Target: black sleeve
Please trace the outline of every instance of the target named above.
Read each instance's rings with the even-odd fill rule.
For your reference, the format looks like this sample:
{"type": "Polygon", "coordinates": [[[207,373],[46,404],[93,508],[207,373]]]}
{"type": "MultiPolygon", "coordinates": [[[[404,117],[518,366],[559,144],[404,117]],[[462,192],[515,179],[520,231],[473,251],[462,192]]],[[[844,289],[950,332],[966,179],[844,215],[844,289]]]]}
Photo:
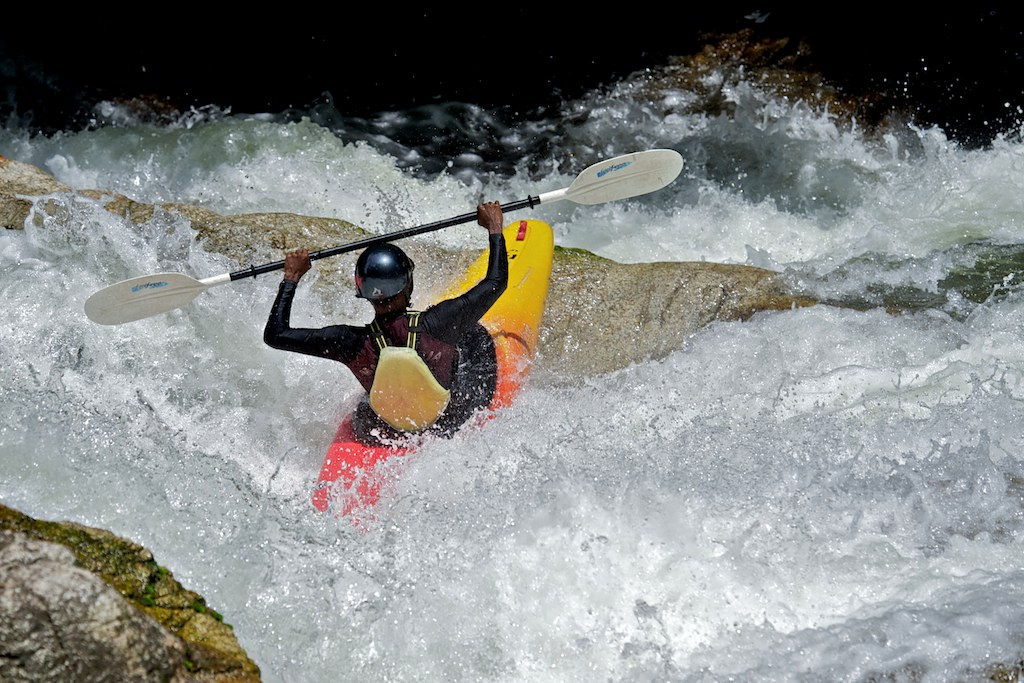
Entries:
{"type": "Polygon", "coordinates": [[[283,279],[264,330],[264,342],[272,348],[326,358],[345,363],[353,359],[363,345],[364,328],[345,325],[335,325],[317,329],[305,328],[291,328],[290,323],[290,314],[297,283],[283,279]]]}
{"type": "Polygon", "coordinates": [[[456,343],[470,326],[477,322],[490,308],[507,288],[508,280],[508,261],[506,245],[503,235],[489,235],[489,255],[487,271],[484,278],[465,293],[456,298],[440,302],[426,311],[421,318],[421,324],[432,336],[452,344],[456,343]]]}

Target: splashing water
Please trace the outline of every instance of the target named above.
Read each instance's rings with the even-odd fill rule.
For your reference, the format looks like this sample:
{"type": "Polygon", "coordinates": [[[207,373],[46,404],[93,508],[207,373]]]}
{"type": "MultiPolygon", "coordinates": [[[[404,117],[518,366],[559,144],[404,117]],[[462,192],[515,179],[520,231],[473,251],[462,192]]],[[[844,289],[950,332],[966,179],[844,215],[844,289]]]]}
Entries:
{"type": "MultiPolygon", "coordinates": [[[[359,389],[339,365],[275,352],[262,344],[262,330],[278,281],[269,277],[209,291],[181,310],[118,327],[93,326],[81,312],[87,295],[122,278],[167,270],[203,277],[242,266],[203,249],[187,221],[168,211],[137,227],[83,196],[56,194],[24,227],[0,234],[0,276],[5,300],[0,471],[4,502],[36,516],[102,526],[143,544],[230,621],[267,681],[350,680],[864,680],[876,676],[941,682],[1019,660],[1024,629],[1022,420],[1024,303],[1016,273],[1004,276],[999,294],[974,302],[942,287],[952,272],[975,265],[978,245],[1020,248],[1024,167],[1020,140],[1000,139],[984,151],[961,150],[936,130],[901,130],[876,141],[795,106],[765,125],[754,115],[733,123],[677,116],[658,121],[613,97],[607,98],[571,136],[551,139],[554,155],[592,149],[600,156],[662,146],[683,150],[688,165],[680,179],[656,195],[594,207],[557,206],[536,215],[555,226],[557,243],[625,262],[705,260],[777,268],[824,301],[912,287],[935,296],[935,305],[903,312],[824,305],[709,325],[664,359],[642,359],[613,373],[529,384],[520,401],[482,428],[428,444],[391,467],[391,485],[366,530],[315,511],[308,500],[328,441],[359,389]],[[725,159],[773,162],[762,174],[729,174],[725,159]]],[[[187,126],[112,128],[31,140],[15,130],[0,134],[0,153],[41,166],[75,188],[101,187],[146,202],[191,202],[224,213],[280,211],[349,219],[379,233],[464,212],[482,196],[505,200],[564,186],[573,175],[528,158],[511,172],[422,177],[368,142],[349,143],[314,123],[225,116],[187,126]]],[[[367,311],[305,283],[295,315],[306,325],[366,317],[367,311]]],[[[422,238],[460,249],[480,242],[469,226],[422,238]]]]}

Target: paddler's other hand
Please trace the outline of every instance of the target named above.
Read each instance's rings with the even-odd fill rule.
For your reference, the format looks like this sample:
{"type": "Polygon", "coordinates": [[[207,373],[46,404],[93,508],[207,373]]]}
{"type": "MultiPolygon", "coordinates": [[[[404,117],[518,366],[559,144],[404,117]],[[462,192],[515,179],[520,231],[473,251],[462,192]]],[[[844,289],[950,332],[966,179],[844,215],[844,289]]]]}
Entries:
{"type": "Polygon", "coordinates": [[[300,248],[286,254],[284,269],[284,279],[292,281],[297,283],[305,273],[309,271],[311,267],[311,262],[308,249],[300,248]]]}
{"type": "Polygon", "coordinates": [[[503,225],[503,213],[499,202],[495,201],[478,204],[477,209],[477,218],[478,224],[486,228],[489,234],[501,234],[503,225]]]}

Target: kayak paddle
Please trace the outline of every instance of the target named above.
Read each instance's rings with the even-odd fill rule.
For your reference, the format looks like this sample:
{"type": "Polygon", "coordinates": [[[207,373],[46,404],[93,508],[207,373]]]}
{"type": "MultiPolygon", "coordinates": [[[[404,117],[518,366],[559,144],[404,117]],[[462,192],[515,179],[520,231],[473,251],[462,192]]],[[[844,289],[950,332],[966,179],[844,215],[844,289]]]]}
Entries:
{"type": "MultiPolygon", "coordinates": [[[[592,205],[646,194],[664,187],[674,180],[682,170],[683,159],[677,151],[666,149],[655,149],[618,156],[589,166],[568,187],[500,205],[503,213],[567,199],[579,204],[592,205]]],[[[136,277],[113,284],[92,294],[84,304],[85,313],[95,324],[114,325],[130,322],[183,307],[208,288],[284,268],[285,260],[275,262],[210,277],[200,280],[176,273],[161,273],[136,277]]],[[[324,258],[386,242],[475,221],[476,211],[448,219],[360,240],[347,244],[310,253],[311,260],[324,258]]]]}

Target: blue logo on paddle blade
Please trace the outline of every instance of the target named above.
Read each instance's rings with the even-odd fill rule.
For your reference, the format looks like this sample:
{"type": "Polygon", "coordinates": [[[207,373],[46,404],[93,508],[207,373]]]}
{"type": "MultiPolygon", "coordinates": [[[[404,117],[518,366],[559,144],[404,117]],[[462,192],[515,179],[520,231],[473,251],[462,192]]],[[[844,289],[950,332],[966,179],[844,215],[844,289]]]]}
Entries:
{"type": "Polygon", "coordinates": [[[167,286],[169,283],[165,281],[161,281],[157,282],[148,282],[133,286],[130,291],[133,293],[137,293],[140,291],[148,289],[156,289],[167,286]]]}
{"type": "Polygon", "coordinates": [[[612,172],[617,171],[632,165],[633,161],[626,161],[614,165],[606,169],[601,170],[597,173],[597,177],[600,178],[612,172]]]}

